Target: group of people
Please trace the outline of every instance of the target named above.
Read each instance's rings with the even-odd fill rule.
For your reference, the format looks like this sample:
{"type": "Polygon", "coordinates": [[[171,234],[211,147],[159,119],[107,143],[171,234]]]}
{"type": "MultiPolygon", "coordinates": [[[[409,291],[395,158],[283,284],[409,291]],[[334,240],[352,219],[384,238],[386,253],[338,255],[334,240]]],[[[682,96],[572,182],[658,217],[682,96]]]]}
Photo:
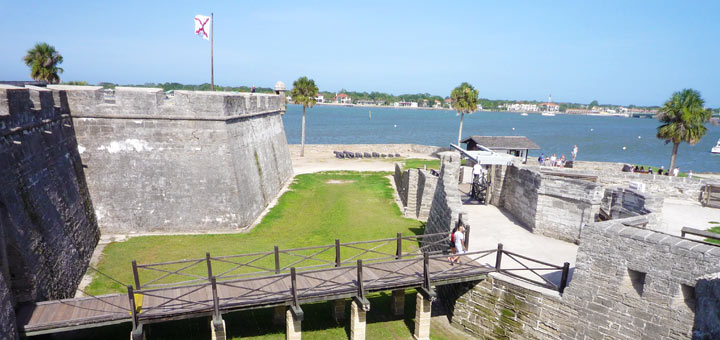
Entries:
{"type": "MultiPolygon", "coordinates": [[[[550,156],[546,156],[543,152],[538,158],[539,166],[565,167],[567,162],[566,158],[563,153],[559,159],[555,153],[550,156]]],[[[571,151],[572,162],[574,162],[577,156],[578,150],[577,145],[574,145],[571,151]]]]}
{"type": "Polygon", "coordinates": [[[460,256],[467,251],[465,244],[464,226],[461,224],[453,230],[450,235],[449,240],[451,251],[451,255],[448,259],[452,265],[455,263],[460,263],[460,256]]]}
{"type": "MultiPolygon", "coordinates": [[[[665,170],[663,165],[661,167],[657,169],[657,175],[672,176],[677,177],[679,173],[680,172],[679,167],[677,167],[671,170],[665,170]]],[[[644,166],[638,166],[636,165],[633,169],[632,167],[632,172],[637,173],[638,173],[655,174],[650,166],[646,170],[644,166]]],[[[688,177],[692,177],[692,170],[690,170],[689,174],[688,172],[688,177]]]]}
{"type": "Polygon", "coordinates": [[[559,159],[554,153],[549,157],[547,156],[543,153],[538,159],[539,165],[544,166],[561,167],[565,167],[566,163],[566,159],[564,154],[563,153],[559,159]]]}

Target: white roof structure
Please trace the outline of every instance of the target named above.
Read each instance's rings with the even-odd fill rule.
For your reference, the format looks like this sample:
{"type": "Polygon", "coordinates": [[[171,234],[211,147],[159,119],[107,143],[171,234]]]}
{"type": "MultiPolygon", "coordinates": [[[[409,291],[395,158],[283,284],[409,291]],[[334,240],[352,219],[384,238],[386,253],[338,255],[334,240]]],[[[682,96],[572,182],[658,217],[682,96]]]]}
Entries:
{"type": "Polygon", "coordinates": [[[482,165],[511,165],[514,158],[512,155],[503,153],[498,153],[486,148],[486,150],[473,150],[471,151],[465,150],[460,147],[453,144],[450,144],[453,148],[461,152],[462,155],[482,165]]]}

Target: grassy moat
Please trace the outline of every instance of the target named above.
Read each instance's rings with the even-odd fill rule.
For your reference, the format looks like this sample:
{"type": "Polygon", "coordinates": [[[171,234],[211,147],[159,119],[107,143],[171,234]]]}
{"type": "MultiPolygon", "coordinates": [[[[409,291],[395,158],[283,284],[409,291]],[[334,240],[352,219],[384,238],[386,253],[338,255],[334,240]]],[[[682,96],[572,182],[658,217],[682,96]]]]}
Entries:
{"type": "MultiPolygon", "coordinates": [[[[252,231],[242,234],[187,235],[169,236],[144,236],[106,245],[98,269],[124,283],[132,284],[133,280],[131,262],[134,258],[139,264],[189,259],[204,258],[207,251],[213,256],[272,251],[275,244],[281,249],[333,244],[337,238],[344,242],[390,238],[401,232],[406,235],[423,234],[423,223],[416,220],[404,218],[393,199],[393,190],[387,177],[389,173],[326,172],[297,176],[287,192],[280,198],[277,204],[252,231]]],[[[407,291],[405,318],[392,317],[390,311],[390,291],[370,295],[371,310],[368,314],[367,339],[411,339],[414,326],[415,293],[407,291]]],[[[285,325],[276,326],[272,325],[272,309],[260,309],[224,314],[230,338],[257,339],[284,339],[285,325]]],[[[337,323],[331,318],[330,303],[303,305],[306,315],[303,324],[303,337],[313,339],[347,339],[349,332],[349,321],[337,323]]],[[[209,337],[209,323],[203,318],[156,324],[148,328],[148,336],[153,339],[205,339],[209,337]]],[[[127,324],[73,334],[73,338],[122,338],[127,338],[130,331],[127,324]]],[[[126,291],[124,286],[96,274],[87,291],[93,295],[126,291]]],[[[462,333],[433,321],[432,339],[464,339],[462,333]]],[[[203,264],[185,271],[203,276],[206,269],[203,264]]],[[[255,264],[267,267],[273,267],[272,256],[255,264]]],[[[158,276],[141,271],[140,276],[143,282],[158,276]]],[[[377,250],[394,253],[394,241],[387,246],[377,250]]],[[[322,259],[332,261],[335,253],[327,252],[322,259]]],[[[222,265],[213,263],[214,273],[222,272],[222,265]]],[[[291,259],[281,260],[282,265],[289,264],[291,259]]],[[[343,257],[353,255],[350,251],[343,253],[343,257]]],[[[407,242],[408,247],[415,246],[407,242]]]]}

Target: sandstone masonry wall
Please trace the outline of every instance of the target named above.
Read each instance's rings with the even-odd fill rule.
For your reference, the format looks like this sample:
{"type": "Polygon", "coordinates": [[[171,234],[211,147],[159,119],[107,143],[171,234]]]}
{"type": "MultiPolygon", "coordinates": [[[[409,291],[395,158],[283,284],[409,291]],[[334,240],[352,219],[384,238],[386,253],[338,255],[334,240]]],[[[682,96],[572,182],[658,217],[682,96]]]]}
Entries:
{"type": "Polygon", "coordinates": [[[656,230],[661,224],[660,220],[662,216],[661,212],[664,200],[662,197],[645,193],[641,193],[633,189],[627,188],[606,188],[602,203],[603,209],[609,213],[612,219],[621,219],[636,216],[642,216],[647,219],[647,224],[643,227],[656,230]]]}
{"type": "Polygon", "coordinates": [[[13,305],[12,296],[5,281],[5,276],[0,275],[0,339],[9,340],[18,338],[15,315],[13,305]]]}
{"type": "Polygon", "coordinates": [[[69,106],[76,128],[79,147],[100,227],[106,232],[190,231],[238,229],[250,225],[281,189],[284,184],[293,174],[281,117],[285,99],[280,95],[177,91],[169,98],[161,89],[143,88],[116,88],[114,97],[105,97],[102,88],[90,86],[48,86],[55,91],[66,90],[69,106]]]}
{"type": "MultiPolygon", "coordinates": [[[[695,289],[697,281],[710,273],[720,273],[720,247],[708,245],[674,236],[624,225],[621,220],[589,224],[584,230],[577,257],[577,264],[572,280],[563,297],[563,301],[577,309],[578,324],[575,337],[631,339],[645,338],[650,339],[687,339],[692,336],[693,326],[701,320],[712,319],[715,328],[714,334],[720,334],[720,317],[696,306],[716,305],[720,302],[716,296],[705,295],[695,289]]],[[[695,328],[696,332],[707,334],[713,330],[695,328]]],[[[715,289],[720,285],[720,281],[715,280],[715,289]]]]}
{"type": "Polygon", "coordinates": [[[573,315],[574,310],[562,302],[560,296],[543,293],[523,287],[502,278],[490,275],[488,279],[477,283],[468,283],[456,285],[456,292],[461,292],[460,296],[455,299],[451,322],[453,326],[482,339],[563,339],[561,334],[571,334],[575,319],[573,315]]]}
{"type": "Polygon", "coordinates": [[[578,242],[582,225],[595,220],[603,195],[602,187],[594,182],[550,175],[531,169],[512,166],[507,166],[503,177],[497,169],[491,175],[494,180],[492,193],[491,203],[504,207],[524,225],[533,232],[569,242],[578,242]],[[502,176],[502,181],[498,181],[498,176],[502,176]]]}
{"type": "Polygon", "coordinates": [[[64,91],[53,92],[42,88],[22,88],[0,85],[0,166],[3,170],[0,174],[0,262],[2,266],[0,290],[0,321],[4,332],[12,334],[15,325],[8,325],[15,316],[6,312],[19,303],[72,297],[85,271],[100,236],[76,141],[73,123],[69,115],[67,95],[64,91]]]}
{"type": "Polygon", "coordinates": [[[438,178],[432,175],[428,170],[418,169],[403,169],[400,163],[395,163],[395,171],[393,177],[398,195],[403,205],[403,217],[415,218],[422,221],[426,221],[428,217],[438,178]]]}
{"type": "MultiPolygon", "coordinates": [[[[449,234],[460,218],[467,222],[467,218],[463,216],[462,203],[458,187],[460,159],[460,154],[457,152],[444,152],[440,154],[441,160],[441,169],[432,201],[429,215],[424,233],[427,234],[442,233],[449,234]]],[[[443,251],[448,248],[443,244],[433,246],[433,251],[443,251]]],[[[435,242],[439,239],[427,240],[430,242],[435,242]]]]}
{"type": "Polygon", "coordinates": [[[572,280],[562,296],[517,285],[498,275],[477,284],[456,285],[452,322],[454,326],[482,338],[497,339],[717,339],[720,334],[720,247],[626,225],[622,219],[589,224],[583,231],[572,280]]]}
{"type": "MultiPolygon", "coordinates": [[[[622,172],[622,163],[588,162],[583,162],[578,166],[572,169],[558,168],[552,168],[552,172],[562,172],[572,174],[579,174],[596,176],[598,183],[604,186],[611,186],[626,187],[634,182],[645,184],[645,192],[667,198],[688,199],[698,201],[708,180],[696,178],[678,177],[650,174],[645,174],[622,172]]],[[[538,169],[537,165],[524,167],[538,169]]]]}
{"type": "Polygon", "coordinates": [[[432,203],[438,180],[438,177],[431,174],[430,171],[424,170],[419,170],[418,175],[417,206],[416,211],[418,220],[427,221],[429,216],[432,203]]]}

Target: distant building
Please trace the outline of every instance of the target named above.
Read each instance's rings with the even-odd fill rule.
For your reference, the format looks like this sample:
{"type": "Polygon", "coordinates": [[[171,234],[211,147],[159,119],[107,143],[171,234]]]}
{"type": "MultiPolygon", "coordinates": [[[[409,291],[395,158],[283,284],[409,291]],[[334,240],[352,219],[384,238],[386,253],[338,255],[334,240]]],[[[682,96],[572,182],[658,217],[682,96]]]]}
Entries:
{"type": "Polygon", "coordinates": [[[543,103],[539,104],[541,111],[554,113],[559,112],[559,108],[561,107],[557,104],[552,102],[552,97],[553,96],[549,95],[548,100],[548,102],[543,103]]]}
{"type": "Polygon", "coordinates": [[[395,102],[394,105],[396,107],[418,107],[418,103],[416,102],[407,102],[401,101],[403,102],[395,102]]]}
{"type": "Polygon", "coordinates": [[[335,96],[333,100],[336,103],[346,104],[350,104],[352,103],[351,99],[347,94],[341,93],[335,96]]]}
{"type": "Polygon", "coordinates": [[[543,103],[539,104],[539,107],[541,111],[554,112],[559,112],[559,108],[560,106],[558,104],[550,102],[546,102],[548,103],[543,103]]]}
{"type": "Polygon", "coordinates": [[[539,111],[538,105],[534,104],[525,103],[519,102],[512,104],[506,104],[506,107],[507,111],[516,112],[535,112],[539,111]]]}
{"type": "Polygon", "coordinates": [[[483,147],[488,148],[494,151],[502,153],[506,153],[514,156],[523,158],[523,162],[527,161],[528,154],[530,150],[540,150],[539,146],[525,136],[479,136],[473,135],[461,141],[462,144],[466,144],[466,150],[483,150],[483,147]]]}
{"type": "Polygon", "coordinates": [[[324,95],[320,94],[317,94],[315,98],[316,102],[319,103],[324,103],[324,95]]]}
{"type": "Polygon", "coordinates": [[[443,104],[442,103],[441,101],[437,100],[435,100],[434,103],[433,107],[436,108],[441,108],[443,104]]]}

